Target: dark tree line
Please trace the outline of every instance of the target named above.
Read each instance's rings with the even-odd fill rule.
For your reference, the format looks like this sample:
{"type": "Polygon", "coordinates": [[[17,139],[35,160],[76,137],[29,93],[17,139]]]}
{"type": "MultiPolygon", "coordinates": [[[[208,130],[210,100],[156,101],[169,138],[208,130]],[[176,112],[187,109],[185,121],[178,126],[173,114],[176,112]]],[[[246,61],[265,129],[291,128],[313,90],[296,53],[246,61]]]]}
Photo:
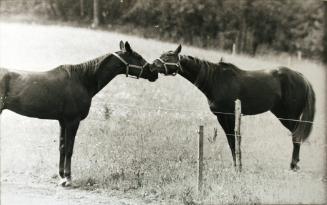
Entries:
{"type": "Polygon", "coordinates": [[[327,1],[324,1],[324,37],[323,41],[324,47],[323,56],[323,60],[327,66],[327,1]]]}
{"type": "Polygon", "coordinates": [[[15,4],[7,3],[11,0],[1,0],[1,13],[6,12],[12,14],[18,13],[22,11],[46,17],[52,19],[66,21],[81,21],[86,23],[119,25],[123,26],[130,25],[131,30],[141,30],[147,36],[182,42],[205,47],[210,47],[230,50],[234,42],[237,46],[237,52],[252,54],[267,52],[281,52],[296,53],[299,49],[305,57],[316,58],[323,56],[323,44],[327,44],[325,39],[323,42],[324,14],[323,1],[307,0],[193,0],[166,0],[162,1],[152,0],[114,0],[110,1],[102,0],[31,0],[27,1],[21,0],[14,0],[15,4]]]}

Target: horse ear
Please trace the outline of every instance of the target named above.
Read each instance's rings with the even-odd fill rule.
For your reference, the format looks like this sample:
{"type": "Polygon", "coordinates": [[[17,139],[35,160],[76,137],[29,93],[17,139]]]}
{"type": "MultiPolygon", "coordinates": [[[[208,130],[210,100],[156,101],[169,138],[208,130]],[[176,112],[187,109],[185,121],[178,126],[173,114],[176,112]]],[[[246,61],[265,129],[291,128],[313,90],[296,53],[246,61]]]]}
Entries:
{"type": "Polygon", "coordinates": [[[180,53],[182,48],[181,43],[176,50],[174,52],[175,54],[179,54],[180,53]]]}
{"type": "Polygon", "coordinates": [[[123,41],[121,39],[119,46],[120,44],[120,50],[124,52],[126,52],[125,45],[123,41]]]}
{"type": "Polygon", "coordinates": [[[132,49],[129,43],[126,41],[125,44],[125,49],[126,51],[131,53],[132,51],[132,49]]]}

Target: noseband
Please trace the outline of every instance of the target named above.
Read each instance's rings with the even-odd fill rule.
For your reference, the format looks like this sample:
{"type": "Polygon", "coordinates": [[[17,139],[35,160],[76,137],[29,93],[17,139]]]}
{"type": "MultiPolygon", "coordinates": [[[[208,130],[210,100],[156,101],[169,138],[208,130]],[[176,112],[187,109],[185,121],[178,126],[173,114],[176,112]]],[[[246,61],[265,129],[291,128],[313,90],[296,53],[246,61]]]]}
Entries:
{"type": "Polygon", "coordinates": [[[142,66],[131,64],[128,63],[121,57],[116,53],[112,53],[114,56],[118,58],[121,62],[125,64],[126,68],[126,77],[128,77],[130,68],[135,68],[140,70],[140,71],[137,77],[135,77],[131,76],[134,78],[139,79],[139,78],[142,74],[144,69],[148,64],[147,62],[142,66]]]}
{"type": "Polygon", "coordinates": [[[177,67],[177,68],[176,72],[174,72],[170,75],[176,76],[174,75],[178,74],[179,71],[183,71],[182,68],[181,64],[180,63],[180,57],[178,54],[178,62],[176,63],[166,62],[160,58],[155,59],[158,60],[159,60],[163,65],[165,69],[165,75],[168,75],[168,67],[166,66],[173,66],[177,67]]]}

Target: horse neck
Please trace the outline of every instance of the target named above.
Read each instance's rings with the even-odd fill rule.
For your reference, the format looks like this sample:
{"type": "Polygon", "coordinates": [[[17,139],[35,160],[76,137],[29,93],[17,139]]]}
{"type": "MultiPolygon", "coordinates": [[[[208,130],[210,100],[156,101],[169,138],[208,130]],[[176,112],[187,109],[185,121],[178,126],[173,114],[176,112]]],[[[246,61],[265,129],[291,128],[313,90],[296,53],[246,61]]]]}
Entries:
{"type": "Polygon", "coordinates": [[[190,56],[181,56],[181,60],[180,61],[183,71],[179,73],[181,75],[186,79],[196,86],[200,90],[208,97],[210,97],[210,88],[212,76],[212,71],[207,64],[203,61],[194,58],[190,56]]]}
{"type": "Polygon", "coordinates": [[[89,92],[91,96],[93,96],[106,86],[111,80],[119,74],[123,74],[123,68],[120,68],[118,60],[113,57],[109,53],[109,55],[102,56],[93,60],[87,61],[87,62],[75,65],[72,66],[71,71],[75,71],[74,74],[78,76],[79,79],[89,92]]]}
{"type": "Polygon", "coordinates": [[[118,75],[120,74],[124,74],[125,72],[124,66],[123,68],[122,66],[122,62],[112,55],[109,56],[109,57],[102,62],[100,64],[96,70],[95,74],[96,84],[96,91],[94,94],[94,95],[101,90],[113,79],[118,75]]]}

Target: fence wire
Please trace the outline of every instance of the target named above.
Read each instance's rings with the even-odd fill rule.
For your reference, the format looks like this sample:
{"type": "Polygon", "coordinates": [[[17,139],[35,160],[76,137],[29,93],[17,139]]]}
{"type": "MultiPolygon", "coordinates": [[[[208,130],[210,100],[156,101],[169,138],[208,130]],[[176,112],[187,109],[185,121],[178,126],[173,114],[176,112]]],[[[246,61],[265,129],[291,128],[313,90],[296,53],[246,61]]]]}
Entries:
{"type": "MultiPolygon", "coordinates": [[[[147,106],[138,106],[129,104],[119,103],[93,103],[105,107],[111,106],[109,107],[127,107],[131,109],[141,110],[160,111],[165,111],[175,113],[186,113],[205,114],[209,114],[228,115],[235,115],[235,113],[229,112],[220,112],[216,111],[204,112],[203,110],[199,109],[182,109],[170,108],[158,106],[159,107],[147,106]]],[[[302,123],[307,123],[317,126],[315,125],[322,126],[327,126],[326,122],[323,123],[319,122],[309,121],[296,119],[288,118],[282,118],[276,117],[277,119],[285,121],[290,121],[302,123]]],[[[241,114],[241,116],[250,116],[252,115],[247,115],[241,114]]]]}

